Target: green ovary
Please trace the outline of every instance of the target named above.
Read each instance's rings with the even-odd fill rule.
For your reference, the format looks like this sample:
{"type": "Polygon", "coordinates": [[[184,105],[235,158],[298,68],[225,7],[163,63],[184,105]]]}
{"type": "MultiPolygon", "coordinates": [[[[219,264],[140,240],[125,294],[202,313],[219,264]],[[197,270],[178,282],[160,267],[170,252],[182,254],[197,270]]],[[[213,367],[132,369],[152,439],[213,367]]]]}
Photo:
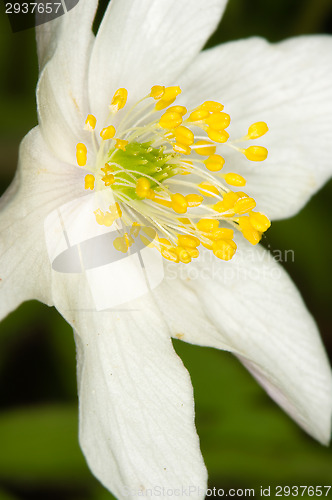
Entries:
{"type": "Polygon", "coordinates": [[[124,194],[131,199],[140,199],[135,191],[137,180],[145,176],[151,182],[151,188],[157,192],[161,190],[160,183],[177,174],[177,170],[176,165],[167,163],[175,156],[172,154],[164,154],[164,147],[157,149],[152,147],[150,142],[142,143],[132,142],[126,145],[126,151],[114,148],[109,151],[108,158],[108,163],[114,172],[116,181],[111,187],[113,191],[124,194]]]}

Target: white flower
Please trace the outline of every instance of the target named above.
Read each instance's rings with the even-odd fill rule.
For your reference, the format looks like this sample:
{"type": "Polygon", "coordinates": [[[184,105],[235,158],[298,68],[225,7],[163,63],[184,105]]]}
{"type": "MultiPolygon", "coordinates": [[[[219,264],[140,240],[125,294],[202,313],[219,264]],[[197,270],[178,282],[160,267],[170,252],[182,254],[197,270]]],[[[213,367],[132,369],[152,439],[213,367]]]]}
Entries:
{"type": "MultiPolygon", "coordinates": [[[[207,476],[194,423],[194,405],[190,377],[172,347],[171,336],[190,342],[233,351],[273,398],[309,433],[325,445],[330,440],[332,379],[330,368],[314,322],[289,278],[262,246],[252,246],[269,224],[265,216],[252,215],[252,197],[260,210],[273,219],[293,216],[331,175],[332,42],[329,36],[303,37],[272,45],[258,38],[234,42],[202,52],[203,45],[217,25],[227,0],[112,0],[95,39],[91,29],[98,0],[83,0],[64,16],[37,29],[40,75],[37,91],[39,125],[26,136],[21,145],[18,172],[11,186],[1,199],[0,312],[2,319],[22,302],[33,298],[56,307],[74,328],[78,354],[78,383],[80,402],[80,443],[92,471],[119,499],[155,487],[179,489],[195,486],[194,496],[204,498],[207,476]],[[216,151],[225,157],[224,172],[239,174],[247,179],[246,190],[251,197],[241,197],[234,214],[233,205],[213,212],[204,199],[197,210],[186,207],[181,197],[168,199],[161,186],[141,183],[135,166],[131,177],[121,177],[131,190],[129,194],[110,186],[120,172],[102,172],[110,180],[108,189],[100,171],[109,149],[114,156],[117,145],[126,149],[127,144],[108,139],[93,146],[94,129],[115,125],[104,134],[119,133],[125,110],[149,94],[151,87],[166,86],[183,90],[176,104],[192,110],[207,100],[223,103],[232,119],[229,131],[231,138],[242,138],[251,124],[260,123],[258,136],[265,132],[265,122],[271,131],[261,140],[270,153],[265,163],[250,162],[237,149],[237,142],[221,144],[216,151]],[[91,188],[112,194],[121,204],[125,224],[139,221],[142,214],[162,231],[169,231],[172,249],[164,241],[163,255],[172,250],[171,260],[194,261],[187,265],[168,262],[162,283],[149,293],[131,302],[129,310],[95,310],[84,273],[60,273],[52,269],[45,241],[50,213],[83,196],[91,188]],[[198,259],[194,250],[181,254],[172,241],[182,223],[187,234],[200,238],[206,229],[177,221],[180,212],[191,213],[190,218],[210,218],[234,224],[236,245],[228,236],[212,252],[203,248],[198,259]],[[150,191],[169,202],[159,209],[150,191]],[[257,219],[251,224],[240,222],[246,212],[257,219]]],[[[150,126],[161,115],[146,115],[166,94],[156,92],[139,105],[148,139],[168,145],[160,154],[170,168],[186,169],[182,154],[174,155],[173,124],[161,122],[164,128],[150,126]]],[[[216,203],[229,190],[214,165],[208,169],[194,161],[195,173],[217,186],[216,203]]],[[[171,178],[179,194],[184,177],[175,176],[171,178]]],[[[203,135],[211,115],[210,110],[198,133],[203,135]]],[[[100,225],[105,228],[105,212],[99,211],[100,225]]],[[[123,124],[133,125],[134,109],[123,124]]],[[[192,179],[184,187],[195,195],[192,179]]],[[[256,149],[253,154],[266,156],[265,149],[256,149]]],[[[144,162],[148,153],[138,146],[144,162]]],[[[189,140],[188,147],[198,148],[189,140]]],[[[128,161],[129,149],[123,152],[128,161]]]]}

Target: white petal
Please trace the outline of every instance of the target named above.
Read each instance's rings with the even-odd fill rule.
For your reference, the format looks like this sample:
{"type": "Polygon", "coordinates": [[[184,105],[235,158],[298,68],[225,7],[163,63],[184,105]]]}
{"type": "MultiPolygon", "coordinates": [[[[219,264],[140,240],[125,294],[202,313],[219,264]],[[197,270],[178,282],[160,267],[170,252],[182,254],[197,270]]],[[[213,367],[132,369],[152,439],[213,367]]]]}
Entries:
{"type": "Polygon", "coordinates": [[[175,490],[192,485],[202,490],[200,496],[195,490],[196,498],[205,498],[206,473],[194,424],[194,405],[190,377],[174,350],[167,329],[151,299],[141,299],[111,311],[94,312],[91,298],[84,276],[53,274],[53,292],[56,306],[78,333],[76,337],[78,352],[78,381],[80,404],[80,442],[90,468],[99,480],[119,498],[134,497],[156,487],[175,490]]]}
{"type": "Polygon", "coordinates": [[[208,0],[204,2],[197,0],[147,0],[112,0],[109,6],[97,36],[91,60],[89,87],[91,107],[98,116],[105,118],[107,114],[107,109],[116,88],[127,87],[131,98],[134,102],[148,94],[152,85],[167,85],[180,74],[204,45],[210,34],[215,30],[228,0],[208,0]]]}
{"type": "Polygon", "coordinates": [[[37,299],[51,306],[52,302],[50,284],[51,276],[50,272],[51,266],[46,249],[44,231],[44,221],[47,214],[66,201],[78,194],[79,186],[83,185],[84,180],[78,170],[62,164],[50,155],[41,136],[38,126],[30,132],[23,140],[20,148],[19,161],[19,166],[15,179],[0,201],[0,318],[4,317],[24,301],[31,299],[37,299]]]}
{"type": "Polygon", "coordinates": [[[332,390],[331,370],[316,326],[295,287],[286,273],[263,248],[253,247],[239,239],[237,252],[231,262],[222,262],[204,252],[201,261],[178,270],[170,265],[168,274],[173,278],[156,290],[159,304],[169,319],[174,336],[189,342],[229,350],[236,354],[275,400],[310,434],[323,443],[329,443],[331,434],[332,390]],[[182,280],[176,278],[177,273],[181,273],[182,280]]]}
{"type": "Polygon", "coordinates": [[[62,161],[75,164],[75,149],[77,142],[81,142],[86,117],[89,112],[87,89],[88,78],[87,74],[90,54],[94,39],[91,27],[97,5],[97,0],[81,0],[77,6],[57,20],[52,21],[39,28],[38,46],[41,53],[41,63],[48,60],[41,73],[37,88],[37,100],[39,120],[44,138],[55,155],[62,161]],[[47,29],[51,29],[51,35],[42,35],[47,29]]]}
{"type": "Polygon", "coordinates": [[[258,210],[265,212],[273,219],[288,217],[296,213],[332,174],[331,156],[332,152],[331,132],[332,126],[332,37],[328,36],[298,37],[275,45],[258,38],[234,42],[203,52],[181,80],[183,95],[190,103],[196,105],[206,99],[220,100],[225,106],[225,111],[230,113],[232,120],[229,130],[233,139],[244,136],[251,124],[257,121],[266,121],[270,129],[267,135],[257,140],[244,143],[243,147],[255,144],[266,146],[269,151],[268,159],[262,163],[254,163],[226,147],[220,147],[226,158],[225,171],[238,172],[248,179],[245,190],[258,201],[258,210]]]}

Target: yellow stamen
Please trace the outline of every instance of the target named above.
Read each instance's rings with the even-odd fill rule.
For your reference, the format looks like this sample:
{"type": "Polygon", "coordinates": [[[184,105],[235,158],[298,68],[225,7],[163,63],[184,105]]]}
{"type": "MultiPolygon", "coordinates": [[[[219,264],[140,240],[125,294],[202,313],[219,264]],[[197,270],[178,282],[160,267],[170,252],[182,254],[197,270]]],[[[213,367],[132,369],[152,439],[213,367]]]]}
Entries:
{"type": "Polygon", "coordinates": [[[115,108],[118,110],[122,109],[125,105],[127,101],[128,93],[128,92],[125,88],[121,88],[116,91],[114,95],[110,106],[111,110],[115,108]]]}
{"type": "Polygon", "coordinates": [[[226,143],[229,138],[229,134],[224,130],[217,130],[210,128],[208,128],[207,131],[208,137],[215,142],[222,143],[226,143]]]}
{"type": "Polygon", "coordinates": [[[216,230],[217,229],[219,224],[218,220],[214,219],[210,219],[206,218],[208,219],[200,219],[196,225],[197,227],[200,231],[209,233],[216,230]]]}
{"type": "Polygon", "coordinates": [[[232,229],[226,228],[218,228],[212,232],[211,238],[216,241],[220,239],[226,239],[226,240],[230,239],[232,240],[234,236],[234,232],[232,229]]]}
{"type": "Polygon", "coordinates": [[[110,174],[108,174],[102,177],[102,181],[104,182],[105,186],[110,186],[115,183],[115,179],[114,175],[110,174]]]}
{"type": "Polygon", "coordinates": [[[86,165],[87,161],[87,149],[84,143],[78,143],[76,147],[76,157],[78,165],[82,167],[86,165]]]}
{"type": "Polygon", "coordinates": [[[219,130],[219,131],[228,127],[230,123],[230,117],[227,113],[221,112],[217,112],[212,114],[204,121],[209,125],[210,128],[215,130],[219,130]]]}
{"type": "Polygon", "coordinates": [[[200,109],[205,110],[209,112],[218,112],[223,110],[224,108],[224,107],[221,103],[214,101],[205,101],[200,107],[200,109]]]}
{"type": "Polygon", "coordinates": [[[186,235],[179,235],[178,238],[178,245],[182,247],[186,247],[195,248],[200,245],[200,241],[197,237],[186,235]]]}
{"type": "Polygon", "coordinates": [[[209,113],[207,110],[201,109],[200,109],[193,111],[189,116],[187,120],[187,121],[192,122],[196,122],[204,120],[208,117],[209,117],[209,113]]]}
{"type": "Polygon", "coordinates": [[[261,237],[261,233],[258,231],[251,225],[249,216],[244,216],[239,218],[239,226],[241,230],[243,235],[252,245],[256,245],[260,241],[261,237]]]}
{"type": "Polygon", "coordinates": [[[93,190],[94,189],[95,177],[91,174],[87,174],[85,177],[85,188],[86,190],[89,189],[93,190]]]}
{"type": "Polygon", "coordinates": [[[102,129],[100,133],[101,138],[104,140],[108,140],[114,137],[116,131],[114,126],[111,125],[107,127],[102,129]]]}
{"type": "Polygon", "coordinates": [[[225,162],[224,158],[222,156],[215,154],[208,156],[208,158],[204,162],[207,169],[213,172],[219,171],[222,169],[225,162]]]}
{"type": "Polygon", "coordinates": [[[223,176],[226,182],[230,185],[238,187],[244,186],[246,185],[246,181],[245,178],[238,174],[234,173],[228,173],[223,176]]]}
{"type": "Polygon", "coordinates": [[[160,110],[164,109],[169,106],[174,102],[176,98],[181,92],[181,90],[179,86],[174,86],[172,87],[166,87],[165,91],[161,99],[157,102],[155,106],[155,110],[160,110]]]}
{"type": "Polygon", "coordinates": [[[182,122],[182,117],[179,113],[171,111],[166,111],[161,117],[159,121],[159,124],[162,128],[167,129],[173,129],[179,126],[182,122]]]}
{"type": "Polygon", "coordinates": [[[152,87],[149,96],[155,99],[156,100],[158,100],[162,98],[165,92],[165,88],[164,86],[156,85],[152,87]]]}
{"type": "Polygon", "coordinates": [[[183,263],[187,264],[191,262],[191,258],[190,253],[184,248],[179,246],[174,249],[179,257],[179,260],[183,263]]]}
{"type": "Polygon", "coordinates": [[[247,157],[248,160],[253,161],[263,161],[267,158],[268,154],[268,150],[264,147],[260,146],[250,146],[249,148],[239,150],[247,157]]]}
{"type": "Polygon", "coordinates": [[[246,198],[242,198],[238,200],[235,204],[233,208],[235,213],[242,214],[247,213],[251,210],[255,208],[256,204],[255,200],[253,198],[247,197],[246,198]]]}
{"type": "Polygon", "coordinates": [[[174,131],[173,133],[177,142],[181,144],[183,144],[187,146],[191,146],[194,142],[194,134],[189,128],[182,126],[178,126],[174,131]]]}
{"type": "Polygon", "coordinates": [[[190,147],[185,144],[179,143],[177,143],[173,145],[173,149],[175,152],[187,155],[189,155],[191,154],[191,150],[190,147]]]}
{"type": "Polygon", "coordinates": [[[196,153],[202,156],[209,156],[215,154],[216,150],[216,146],[212,143],[208,141],[204,140],[200,140],[195,143],[195,146],[200,146],[196,148],[195,149],[196,153]]]}
{"type": "Polygon", "coordinates": [[[183,195],[179,193],[176,193],[171,196],[172,203],[171,201],[171,206],[173,210],[177,213],[181,214],[186,213],[188,207],[188,203],[186,199],[183,195]]]}
{"type": "Polygon", "coordinates": [[[128,145],[128,141],[127,140],[117,139],[116,138],[116,143],[115,148],[120,149],[123,151],[126,151],[126,146],[128,145]]]}
{"type": "Polygon", "coordinates": [[[178,105],[176,105],[168,108],[168,111],[170,111],[178,113],[182,116],[184,116],[187,112],[187,111],[186,107],[178,105]]]}
{"type": "Polygon", "coordinates": [[[90,114],[89,114],[85,122],[85,130],[87,130],[91,131],[95,129],[97,120],[96,119],[94,115],[90,114]]]}
{"type": "Polygon", "coordinates": [[[271,223],[269,219],[264,214],[257,212],[250,212],[249,217],[250,222],[254,229],[255,229],[260,232],[265,232],[271,225],[271,223]]]}
{"type": "Polygon", "coordinates": [[[204,197],[196,194],[189,194],[185,196],[185,197],[187,201],[188,207],[191,208],[200,206],[203,201],[204,201],[204,197]]]}
{"type": "Polygon", "coordinates": [[[248,132],[248,136],[246,136],[250,139],[256,139],[261,137],[267,133],[269,129],[268,128],[267,124],[264,122],[256,122],[249,127],[248,132]]]}
{"type": "Polygon", "coordinates": [[[217,187],[207,182],[203,182],[198,185],[199,189],[199,191],[203,196],[212,197],[220,195],[220,193],[217,187]]]}
{"type": "Polygon", "coordinates": [[[237,247],[234,241],[230,240],[218,240],[214,242],[212,247],[214,255],[218,258],[226,261],[231,260],[234,255],[236,251],[237,247]]]}

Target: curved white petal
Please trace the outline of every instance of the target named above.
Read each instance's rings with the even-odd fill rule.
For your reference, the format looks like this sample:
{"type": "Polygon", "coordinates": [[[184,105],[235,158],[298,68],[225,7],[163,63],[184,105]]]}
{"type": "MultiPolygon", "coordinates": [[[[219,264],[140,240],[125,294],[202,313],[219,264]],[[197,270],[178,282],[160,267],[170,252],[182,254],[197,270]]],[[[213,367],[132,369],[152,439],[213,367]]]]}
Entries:
{"type": "Polygon", "coordinates": [[[230,262],[220,261],[204,252],[201,261],[176,270],[175,265],[170,265],[166,282],[155,291],[159,305],[169,319],[174,336],[188,342],[229,350],[236,354],[275,400],[310,434],[323,443],[328,443],[331,436],[332,384],[331,370],[316,326],[297,290],[286,273],[264,248],[250,246],[247,242],[239,240],[237,253],[230,262]],[[175,279],[178,272],[181,279],[175,279]]]}
{"type": "Polygon", "coordinates": [[[130,99],[135,102],[149,93],[151,86],[158,84],[167,85],[181,73],[203,46],[209,36],[215,30],[228,0],[208,0],[204,2],[197,0],[120,0],[112,0],[102,22],[91,57],[89,88],[91,108],[101,119],[105,119],[112,96],[117,88],[124,87],[128,89],[130,99]]]}
{"type": "Polygon", "coordinates": [[[195,106],[205,99],[217,99],[225,105],[225,111],[230,113],[233,122],[229,128],[231,139],[242,137],[247,133],[248,126],[257,121],[266,121],[270,129],[267,135],[259,139],[242,143],[244,147],[254,144],[266,146],[269,151],[268,159],[262,163],[250,162],[241,154],[222,146],[220,150],[226,159],[225,172],[238,172],[248,179],[245,190],[257,200],[259,209],[274,219],[288,217],[296,213],[332,174],[331,156],[332,152],[331,132],[332,126],[332,36],[307,36],[292,39],[276,44],[270,44],[264,40],[257,38],[232,42],[201,53],[180,81],[184,99],[195,106]]]}
{"type": "Polygon", "coordinates": [[[85,142],[86,138],[83,131],[86,117],[89,112],[87,83],[88,79],[87,74],[90,54],[94,39],[91,27],[97,6],[97,0],[80,0],[78,5],[60,18],[41,26],[38,30],[37,40],[42,64],[46,61],[40,76],[37,88],[37,101],[39,121],[44,138],[56,157],[65,162],[76,164],[75,154],[77,142],[85,142]]]}
{"type": "MultiPolygon", "coordinates": [[[[194,403],[189,375],[173,349],[168,330],[152,300],[143,298],[109,311],[93,311],[93,302],[84,275],[63,275],[53,273],[53,294],[56,306],[77,332],[76,337],[78,352],[78,384],[80,403],[80,443],[92,471],[101,482],[119,498],[134,498],[152,489],[168,488],[173,491],[195,485],[195,497],[203,499],[206,486],[206,471],[200,451],[194,421],[194,403]]],[[[180,493],[179,498],[186,497],[180,493]]]]}
{"type": "Polygon", "coordinates": [[[0,318],[4,317],[24,301],[31,299],[37,299],[47,304],[52,305],[50,263],[46,249],[44,231],[44,221],[47,214],[69,199],[79,195],[79,187],[83,185],[84,180],[78,170],[59,162],[51,156],[41,136],[39,127],[35,127],[23,140],[20,149],[18,171],[12,184],[0,200],[0,318]]]}

